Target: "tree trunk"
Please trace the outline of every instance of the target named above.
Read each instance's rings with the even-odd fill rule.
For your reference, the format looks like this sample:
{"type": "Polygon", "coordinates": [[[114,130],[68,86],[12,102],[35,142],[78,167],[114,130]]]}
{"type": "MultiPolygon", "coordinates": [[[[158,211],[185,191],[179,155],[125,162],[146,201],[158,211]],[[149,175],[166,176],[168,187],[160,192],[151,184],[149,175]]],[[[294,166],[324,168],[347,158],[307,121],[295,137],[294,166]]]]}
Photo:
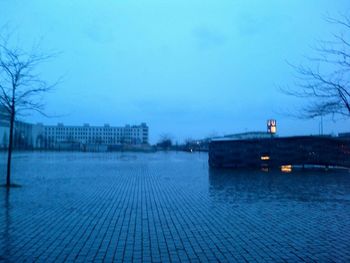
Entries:
{"type": "Polygon", "coordinates": [[[10,128],[9,139],[8,152],[7,169],[6,186],[6,187],[10,187],[11,181],[10,182],[11,169],[12,151],[13,145],[13,141],[14,123],[14,115],[12,112],[10,119],[10,128]]]}

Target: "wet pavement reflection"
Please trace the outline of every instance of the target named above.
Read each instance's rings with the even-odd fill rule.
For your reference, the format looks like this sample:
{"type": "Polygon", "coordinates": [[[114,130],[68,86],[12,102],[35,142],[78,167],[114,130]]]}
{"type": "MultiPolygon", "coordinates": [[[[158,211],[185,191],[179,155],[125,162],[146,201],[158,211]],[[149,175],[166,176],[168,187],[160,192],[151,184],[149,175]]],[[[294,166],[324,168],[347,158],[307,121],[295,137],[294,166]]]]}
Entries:
{"type": "Polygon", "coordinates": [[[243,202],[266,201],[276,201],[280,202],[284,201],[309,202],[345,202],[350,201],[350,175],[349,171],[343,169],[328,171],[320,169],[310,169],[306,170],[298,169],[290,173],[285,173],[278,171],[271,171],[267,172],[261,171],[227,170],[210,169],[209,174],[210,192],[212,197],[219,201],[232,201],[234,200],[243,202]]]}
{"type": "MultiPolygon", "coordinates": [[[[290,173],[237,170],[225,170],[209,169],[207,162],[207,155],[203,153],[177,153],[173,152],[145,154],[127,153],[15,153],[13,180],[22,186],[8,190],[0,188],[1,199],[0,224],[0,261],[19,262],[23,261],[58,262],[114,261],[121,262],[254,262],[345,262],[350,261],[350,174],[347,170],[335,171],[294,171],[290,173]]],[[[4,171],[5,159],[0,154],[0,169],[4,171]]]]}

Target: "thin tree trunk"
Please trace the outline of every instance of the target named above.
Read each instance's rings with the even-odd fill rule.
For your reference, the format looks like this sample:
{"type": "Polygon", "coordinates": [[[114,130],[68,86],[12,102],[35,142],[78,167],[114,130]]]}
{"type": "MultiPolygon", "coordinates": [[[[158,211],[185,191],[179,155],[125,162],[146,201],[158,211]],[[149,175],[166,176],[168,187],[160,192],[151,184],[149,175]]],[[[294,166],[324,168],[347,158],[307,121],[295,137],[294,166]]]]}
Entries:
{"type": "Polygon", "coordinates": [[[8,152],[7,169],[6,186],[9,187],[10,187],[11,181],[10,182],[11,168],[12,152],[13,144],[13,140],[14,122],[14,115],[12,112],[10,119],[10,128],[9,141],[8,152]]]}

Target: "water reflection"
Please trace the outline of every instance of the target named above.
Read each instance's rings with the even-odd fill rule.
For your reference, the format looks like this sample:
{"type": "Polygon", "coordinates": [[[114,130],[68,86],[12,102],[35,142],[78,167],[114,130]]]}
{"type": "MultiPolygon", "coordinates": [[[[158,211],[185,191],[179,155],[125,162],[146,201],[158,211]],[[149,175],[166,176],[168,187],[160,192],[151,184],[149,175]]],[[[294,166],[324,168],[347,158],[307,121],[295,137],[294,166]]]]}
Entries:
{"type": "Polygon", "coordinates": [[[266,172],[262,171],[232,170],[225,170],[209,169],[209,188],[210,196],[217,201],[229,202],[238,200],[250,202],[265,201],[273,201],[294,200],[300,202],[317,202],[338,201],[336,202],[350,201],[350,174],[347,170],[337,171],[294,171],[290,173],[283,173],[279,171],[270,171],[266,172]]]}
{"type": "Polygon", "coordinates": [[[10,232],[11,222],[11,213],[10,194],[11,190],[7,188],[3,188],[2,190],[4,203],[3,204],[3,209],[2,213],[3,213],[1,234],[3,242],[2,243],[2,247],[0,256],[0,260],[5,260],[10,253],[11,245],[11,236],[10,232]]]}

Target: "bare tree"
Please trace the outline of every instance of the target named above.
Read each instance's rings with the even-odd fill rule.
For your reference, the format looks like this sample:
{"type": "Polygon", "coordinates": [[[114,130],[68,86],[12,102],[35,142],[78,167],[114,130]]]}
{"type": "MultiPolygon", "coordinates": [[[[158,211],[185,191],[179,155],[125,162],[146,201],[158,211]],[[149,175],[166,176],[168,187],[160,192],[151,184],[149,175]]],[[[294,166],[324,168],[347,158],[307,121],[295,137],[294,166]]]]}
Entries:
{"type": "Polygon", "coordinates": [[[57,83],[53,85],[48,85],[47,82],[43,81],[37,71],[39,65],[53,56],[40,54],[38,47],[32,49],[32,51],[28,52],[16,47],[14,48],[10,47],[10,37],[0,38],[0,105],[5,110],[9,127],[8,152],[7,165],[6,186],[10,188],[11,184],[10,178],[11,172],[11,164],[14,136],[14,128],[16,117],[27,111],[36,111],[43,114],[44,105],[42,102],[42,95],[52,89],[57,83]]]}
{"type": "Polygon", "coordinates": [[[330,114],[335,115],[341,115],[345,117],[350,117],[350,27],[350,17],[343,16],[339,19],[327,18],[327,23],[335,24],[339,26],[343,29],[341,33],[337,34],[333,34],[333,39],[330,41],[320,41],[315,48],[316,53],[316,57],[308,57],[311,66],[298,66],[292,65],[296,73],[296,85],[294,89],[284,88],[281,90],[286,94],[302,98],[308,98],[308,105],[301,109],[299,116],[306,118],[313,118],[330,114]]]}
{"type": "Polygon", "coordinates": [[[169,134],[162,134],[160,137],[159,142],[158,140],[157,146],[163,149],[164,150],[168,150],[172,147],[173,143],[172,136],[169,134]]]}

